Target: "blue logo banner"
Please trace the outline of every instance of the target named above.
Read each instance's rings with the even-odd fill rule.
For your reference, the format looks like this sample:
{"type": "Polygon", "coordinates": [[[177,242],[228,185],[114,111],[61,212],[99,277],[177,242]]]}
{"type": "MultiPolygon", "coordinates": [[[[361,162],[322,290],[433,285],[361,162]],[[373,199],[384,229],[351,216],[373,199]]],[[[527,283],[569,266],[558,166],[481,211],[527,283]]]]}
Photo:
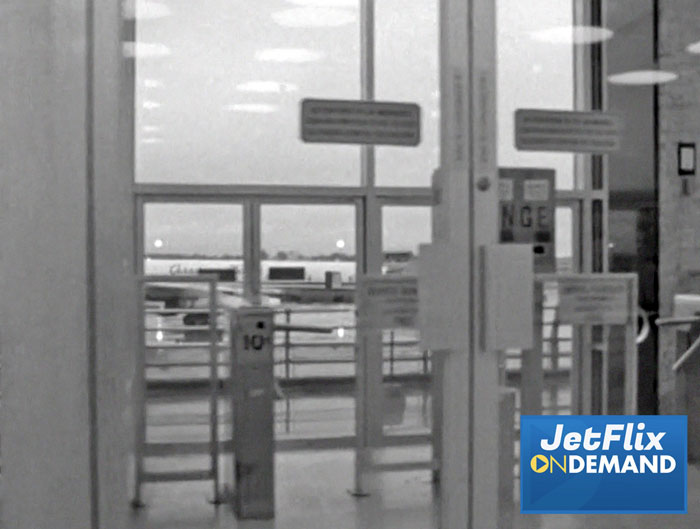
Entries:
{"type": "Polygon", "coordinates": [[[590,416],[578,415],[574,416],[521,416],[521,430],[520,441],[521,513],[687,513],[687,416],[590,416]]]}

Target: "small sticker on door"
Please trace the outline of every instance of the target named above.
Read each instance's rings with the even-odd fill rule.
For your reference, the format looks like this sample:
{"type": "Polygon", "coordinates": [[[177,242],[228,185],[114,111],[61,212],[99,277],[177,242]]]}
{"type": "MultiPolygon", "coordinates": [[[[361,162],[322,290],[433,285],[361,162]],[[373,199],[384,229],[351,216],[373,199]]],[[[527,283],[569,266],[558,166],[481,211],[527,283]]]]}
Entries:
{"type": "Polygon", "coordinates": [[[524,194],[523,198],[527,201],[547,201],[549,198],[549,190],[548,181],[543,179],[533,179],[524,181],[523,194],[524,194]]]}
{"type": "Polygon", "coordinates": [[[512,179],[499,179],[498,194],[499,200],[504,201],[512,201],[514,194],[514,185],[512,179]]]}

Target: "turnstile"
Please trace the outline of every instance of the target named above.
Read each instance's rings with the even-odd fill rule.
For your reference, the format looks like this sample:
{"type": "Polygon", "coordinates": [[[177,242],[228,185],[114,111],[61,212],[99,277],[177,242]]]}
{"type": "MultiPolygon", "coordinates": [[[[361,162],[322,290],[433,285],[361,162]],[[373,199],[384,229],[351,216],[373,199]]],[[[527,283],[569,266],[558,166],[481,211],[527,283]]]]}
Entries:
{"type": "Polygon", "coordinates": [[[233,464],[234,480],[233,509],[238,519],[268,519],[274,517],[274,444],[273,407],[274,403],[273,352],[273,312],[269,309],[258,307],[245,307],[232,312],[231,319],[231,379],[233,414],[233,464]]]}

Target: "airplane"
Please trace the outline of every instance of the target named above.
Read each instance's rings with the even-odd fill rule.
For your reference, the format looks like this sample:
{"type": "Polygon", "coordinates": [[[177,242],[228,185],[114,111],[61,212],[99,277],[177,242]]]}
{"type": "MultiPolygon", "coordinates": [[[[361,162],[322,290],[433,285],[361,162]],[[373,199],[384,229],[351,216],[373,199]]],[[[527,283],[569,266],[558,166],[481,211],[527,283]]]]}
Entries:
{"type": "MultiPolygon", "coordinates": [[[[261,265],[262,297],[270,304],[278,304],[282,302],[324,302],[329,303],[352,302],[355,278],[355,261],[277,260],[262,260],[261,265]]],[[[188,276],[212,273],[219,277],[219,291],[230,296],[242,298],[244,267],[242,259],[211,259],[146,257],[144,264],[145,276],[153,275],[170,276],[188,276]]],[[[197,289],[183,289],[181,285],[176,290],[174,284],[169,283],[149,284],[146,294],[146,299],[152,301],[163,300],[166,307],[186,307],[194,300],[201,297],[197,289]]]]}
{"type": "MultiPolygon", "coordinates": [[[[261,261],[261,296],[264,305],[273,306],[283,303],[354,303],[355,261],[305,260],[266,260],[261,261]]],[[[217,293],[219,306],[225,308],[237,308],[244,304],[243,290],[244,264],[242,259],[213,259],[146,256],[144,264],[144,274],[147,280],[148,276],[194,276],[202,274],[216,274],[219,278],[217,293]]],[[[145,302],[160,303],[164,309],[182,309],[205,308],[208,286],[203,283],[186,282],[146,282],[145,302]]],[[[415,261],[409,251],[386,255],[383,274],[415,274],[415,261]]],[[[194,312],[184,314],[183,321],[184,325],[205,325],[208,320],[208,315],[194,312]]]]}

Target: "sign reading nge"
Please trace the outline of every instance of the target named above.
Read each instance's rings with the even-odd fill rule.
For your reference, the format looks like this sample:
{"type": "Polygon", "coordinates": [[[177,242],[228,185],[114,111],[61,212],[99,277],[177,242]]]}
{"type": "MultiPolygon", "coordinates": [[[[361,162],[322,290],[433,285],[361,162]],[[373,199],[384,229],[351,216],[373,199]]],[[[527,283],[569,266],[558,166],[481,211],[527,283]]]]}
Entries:
{"type": "Polygon", "coordinates": [[[521,513],[687,513],[687,416],[522,416],[520,445],[521,513]]]}
{"type": "Polygon", "coordinates": [[[556,270],[555,241],[555,195],[554,191],[555,171],[548,169],[522,168],[499,168],[499,221],[500,243],[533,244],[535,273],[550,273],[556,270]]]}

